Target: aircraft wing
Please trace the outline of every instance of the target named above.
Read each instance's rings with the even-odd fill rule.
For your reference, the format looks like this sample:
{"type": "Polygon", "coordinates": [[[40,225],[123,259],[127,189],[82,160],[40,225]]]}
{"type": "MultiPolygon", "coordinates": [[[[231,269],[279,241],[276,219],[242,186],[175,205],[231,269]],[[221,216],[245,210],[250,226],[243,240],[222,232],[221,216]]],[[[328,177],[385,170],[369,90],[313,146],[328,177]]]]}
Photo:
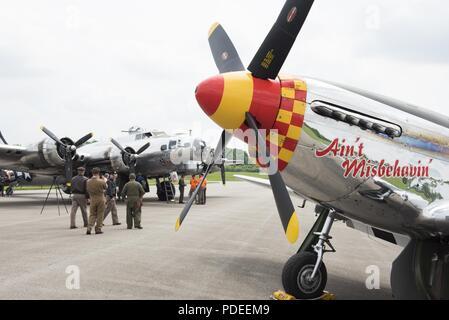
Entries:
{"type": "MultiPolygon", "coordinates": [[[[384,231],[351,219],[346,219],[346,225],[350,228],[354,229],[366,234],[373,239],[379,239],[399,246],[406,247],[410,240],[408,236],[390,232],[384,231]]],[[[264,187],[271,188],[271,186],[268,179],[259,178],[241,175],[235,175],[235,177],[241,180],[255,184],[264,187]]],[[[297,195],[292,189],[288,188],[288,191],[293,194],[297,195]]]]}
{"type": "Polygon", "coordinates": [[[223,159],[223,162],[227,165],[243,165],[244,163],[244,161],[242,160],[237,160],[227,159],[223,159]]]}
{"type": "Polygon", "coordinates": [[[32,151],[27,149],[26,147],[6,145],[0,145],[0,167],[7,168],[19,168],[23,166],[22,158],[36,151],[32,151]]]}
{"type": "MultiPolygon", "coordinates": [[[[254,177],[242,175],[234,175],[234,177],[240,180],[244,181],[257,185],[271,189],[271,185],[269,180],[268,179],[254,177]]],[[[301,197],[290,188],[287,185],[287,188],[288,192],[294,195],[301,197]]]]}
{"type": "Polygon", "coordinates": [[[355,220],[347,219],[345,224],[350,228],[354,229],[358,231],[367,234],[372,240],[379,239],[402,247],[406,247],[410,240],[410,237],[404,235],[382,230],[362,223],[355,220]]]}

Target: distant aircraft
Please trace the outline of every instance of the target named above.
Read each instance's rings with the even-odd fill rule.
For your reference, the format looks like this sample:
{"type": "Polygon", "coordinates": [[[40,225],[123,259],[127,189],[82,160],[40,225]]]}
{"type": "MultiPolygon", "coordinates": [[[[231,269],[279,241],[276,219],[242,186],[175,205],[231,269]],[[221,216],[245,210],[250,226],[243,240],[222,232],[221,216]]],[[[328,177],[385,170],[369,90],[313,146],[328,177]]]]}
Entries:
{"type": "MultiPolygon", "coordinates": [[[[26,147],[9,145],[0,145],[0,167],[5,169],[28,172],[31,176],[33,184],[50,185],[53,181],[57,184],[62,186],[65,193],[70,193],[70,183],[76,167],[83,166],[89,171],[94,167],[98,167],[104,172],[117,172],[119,176],[119,188],[127,182],[129,174],[133,172],[148,179],[157,179],[157,197],[163,201],[172,199],[176,192],[173,184],[169,179],[171,173],[190,175],[199,173],[203,171],[205,162],[210,155],[211,150],[201,138],[193,137],[187,134],[169,135],[164,132],[155,130],[146,131],[138,127],[133,127],[125,132],[129,134],[125,137],[118,138],[105,142],[89,142],[94,135],[88,134],[77,141],[75,141],[67,137],[60,138],[43,126],[42,131],[49,137],[26,147]]],[[[215,169],[220,168],[224,182],[224,163],[216,165],[215,169]]]]}
{"type": "MultiPolygon", "coordinates": [[[[282,279],[286,292],[301,299],[317,298],[322,295],[327,283],[327,273],[322,256],[327,252],[335,252],[331,242],[330,230],[335,220],[343,220],[348,226],[406,248],[392,265],[391,283],[394,296],[399,299],[449,299],[449,118],[428,109],[422,109],[399,101],[350,87],[315,79],[278,75],[313,5],[314,0],[287,0],[277,20],[246,71],[231,40],[219,24],[214,24],[209,33],[209,43],[220,74],[202,82],[196,89],[197,101],[206,114],[224,129],[218,148],[225,145],[235,130],[240,130],[237,134],[253,132],[258,158],[264,158],[264,149],[269,148],[269,164],[275,164],[275,170],[269,173],[269,181],[256,181],[271,186],[284,230],[289,241],[294,244],[299,236],[299,220],[287,187],[303,198],[315,203],[319,217],[297,253],[285,264],[282,279]]],[[[192,204],[190,200],[176,222],[176,229],[180,228],[192,204]]],[[[410,90],[418,90],[420,81],[426,81],[417,76],[410,90]]]]}

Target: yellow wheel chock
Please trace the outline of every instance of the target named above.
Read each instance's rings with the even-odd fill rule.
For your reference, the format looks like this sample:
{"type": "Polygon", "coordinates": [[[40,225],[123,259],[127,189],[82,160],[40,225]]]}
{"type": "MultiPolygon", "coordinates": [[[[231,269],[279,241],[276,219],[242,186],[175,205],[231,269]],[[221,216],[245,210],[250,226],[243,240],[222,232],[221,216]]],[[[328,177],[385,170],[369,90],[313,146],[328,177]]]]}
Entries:
{"type": "MultiPolygon", "coordinates": [[[[272,300],[289,301],[298,300],[293,296],[288,294],[283,291],[280,290],[273,293],[271,297],[272,300]]],[[[336,300],[336,296],[330,292],[324,291],[322,296],[316,299],[311,299],[314,300],[320,300],[327,301],[336,300]]]]}

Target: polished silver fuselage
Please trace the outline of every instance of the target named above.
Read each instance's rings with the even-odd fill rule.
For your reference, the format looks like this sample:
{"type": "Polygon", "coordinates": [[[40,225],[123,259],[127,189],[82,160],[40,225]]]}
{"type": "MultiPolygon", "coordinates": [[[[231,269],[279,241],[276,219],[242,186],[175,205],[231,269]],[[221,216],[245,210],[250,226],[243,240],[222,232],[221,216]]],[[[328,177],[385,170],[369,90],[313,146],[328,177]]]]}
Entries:
{"type": "MultiPolygon", "coordinates": [[[[136,140],[134,134],[127,137],[117,138],[124,147],[137,150],[145,144],[150,143],[150,147],[138,156],[135,172],[150,178],[158,178],[167,177],[173,172],[186,175],[198,173],[210,150],[201,139],[185,135],[152,137],[136,140]]],[[[47,138],[35,144],[24,147],[21,155],[17,154],[13,157],[4,156],[0,158],[0,168],[31,173],[32,181],[25,183],[32,185],[42,185],[51,184],[55,176],[59,185],[66,182],[64,176],[64,160],[57,154],[55,141],[47,138]]],[[[130,169],[124,162],[121,151],[114,146],[108,141],[99,141],[80,147],[74,160],[74,167],[83,166],[89,168],[98,167],[105,172],[115,172],[125,175],[129,175],[130,169]]]]}
{"type": "Polygon", "coordinates": [[[386,104],[327,83],[311,79],[304,79],[307,83],[307,106],[304,125],[301,137],[293,157],[282,175],[287,185],[305,198],[335,209],[343,216],[381,229],[420,238],[449,236],[449,130],[386,104]],[[363,142],[363,158],[372,163],[394,164],[397,160],[404,165],[428,166],[429,176],[415,177],[344,176],[343,162],[352,157],[328,155],[321,157],[316,156],[316,151],[326,149],[336,139],[349,145],[358,145],[363,142]],[[402,134],[398,137],[393,138],[367,130],[362,130],[358,125],[351,125],[317,113],[311,108],[317,104],[329,105],[349,113],[356,112],[372,118],[374,122],[391,124],[395,128],[401,128],[402,134]]]}

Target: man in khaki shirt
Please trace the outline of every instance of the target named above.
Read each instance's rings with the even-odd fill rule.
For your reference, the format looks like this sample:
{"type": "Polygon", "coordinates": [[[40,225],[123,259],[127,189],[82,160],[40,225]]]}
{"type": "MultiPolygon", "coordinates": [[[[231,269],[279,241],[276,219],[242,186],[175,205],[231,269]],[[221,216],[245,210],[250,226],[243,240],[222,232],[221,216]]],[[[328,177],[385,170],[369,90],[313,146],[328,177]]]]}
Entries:
{"type": "Polygon", "coordinates": [[[141,225],[141,216],[142,202],[145,192],[141,184],[136,181],[136,175],[132,173],[129,177],[130,180],[124,187],[121,194],[123,199],[126,199],[127,209],[127,228],[132,230],[133,226],[133,221],[135,229],[144,229],[141,225]]]}
{"type": "Polygon", "coordinates": [[[106,201],[105,196],[105,192],[107,189],[107,185],[104,179],[100,178],[100,169],[95,167],[92,171],[92,178],[88,180],[86,188],[90,198],[90,210],[89,221],[86,234],[90,235],[93,227],[95,226],[95,234],[101,234],[103,233],[101,229],[103,225],[103,221],[106,201]]]}

